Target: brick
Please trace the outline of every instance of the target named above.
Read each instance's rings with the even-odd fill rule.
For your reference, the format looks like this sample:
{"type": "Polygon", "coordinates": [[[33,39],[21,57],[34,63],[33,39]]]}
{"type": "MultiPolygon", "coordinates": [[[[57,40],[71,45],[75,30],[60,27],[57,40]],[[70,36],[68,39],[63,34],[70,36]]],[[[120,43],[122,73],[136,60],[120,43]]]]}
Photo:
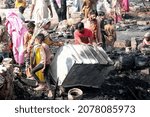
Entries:
{"type": "Polygon", "coordinates": [[[150,69],[149,68],[145,68],[147,69],[141,70],[141,74],[146,75],[150,75],[150,69]]]}

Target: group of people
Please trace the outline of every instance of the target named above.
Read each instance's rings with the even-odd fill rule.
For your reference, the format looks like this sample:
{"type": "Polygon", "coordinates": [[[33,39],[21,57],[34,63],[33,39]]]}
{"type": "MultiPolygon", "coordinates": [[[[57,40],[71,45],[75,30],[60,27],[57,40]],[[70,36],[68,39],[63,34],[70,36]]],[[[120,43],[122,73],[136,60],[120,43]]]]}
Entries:
{"type": "Polygon", "coordinates": [[[30,3],[31,5],[30,19],[31,18],[32,18],[37,22],[38,22],[42,19],[44,18],[53,17],[53,11],[52,13],[51,2],[49,1],[52,1],[53,4],[55,9],[58,16],[58,20],[61,21],[67,19],[67,7],[66,0],[28,0],[29,1],[25,0],[4,0],[4,4],[6,5],[6,8],[16,8],[23,7],[25,9],[30,3]]]}
{"type": "Polygon", "coordinates": [[[51,27],[51,22],[49,19],[45,19],[41,20],[41,22],[35,25],[35,23],[31,21],[32,22],[29,22],[25,25],[23,21],[16,14],[12,12],[11,12],[6,15],[6,20],[3,24],[0,16],[0,56],[4,58],[8,58],[9,57],[14,58],[15,63],[19,64],[20,66],[21,67],[25,65],[27,78],[31,79],[35,79],[37,81],[35,90],[42,90],[46,88],[48,92],[48,97],[52,97],[51,85],[50,84],[51,79],[51,75],[49,72],[50,63],[51,63],[53,56],[53,54],[50,49],[49,46],[62,46],[63,42],[58,41],[58,42],[53,41],[50,36],[48,32],[50,25],[51,27]],[[12,56],[11,52],[12,53],[14,54],[12,56]]]}
{"type": "Polygon", "coordinates": [[[19,8],[21,6],[26,7],[27,5],[27,4],[26,0],[3,0],[3,4],[4,3],[6,8],[19,8]]]}
{"type": "MultiPolygon", "coordinates": [[[[25,18],[23,16],[24,11],[26,7],[26,0],[17,0],[13,3],[15,3],[15,8],[19,9],[19,14],[16,13],[10,10],[6,15],[6,19],[1,19],[1,16],[0,19],[0,47],[1,45],[0,56],[4,58],[5,58],[9,57],[14,58],[14,62],[20,66],[24,66],[25,64],[26,70],[26,74],[29,79],[35,79],[37,82],[37,86],[34,90],[42,90],[46,88],[48,91],[48,97],[52,97],[52,92],[50,86],[51,76],[49,73],[49,68],[53,55],[51,51],[50,50],[49,46],[62,46],[63,42],[53,42],[48,31],[51,24],[50,18],[48,16],[49,12],[52,18],[53,14],[53,13],[51,9],[51,5],[49,0],[32,0],[31,12],[30,14],[31,18],[32,16],[37,20],[33,21],[25,22],[25,18]]],[[[62,12],[61,7],[63,4],[63,2],[59,7],[60,11],[57,12],[62,12]]],[[[65,19],[64,15],[59,19],[61,20],[65,19]]],[[[59,3],[59,2],[60,1],[56,0],[56,4],[59,3]]]]}
{"type": "Polygon", "coordinates": [[[76,24],[76,29],[74,33],[74,37],[76,45],[77,44],[84,44],[93,45],[93,44],[97,46],[102,46],[104,50],[112,49],[115,41],[116,41],[116,33],[114,24],[114,20],[111,18],[106,17],[105,13],[103,12],[99,12],[99,14],[94,10],[93,10],[89,12],[88,17],[89,18],[84,19],[76,24]]]}
{"type": "MultiPolygon", "coordinates": [[[[48,90],[48,98],[53,96],[51,88],[51,80],[52,76],[49,72],[51,62],[53,58],[53,55],[49,47],[52,46],[59,46],[59,47],[64,45],[64,43],[60,41],[53,41],[48,31],[50,29],[51,23],[50,17],[53,17],[53,12],[51,6],[50,0],[32,0],[31,10],[30,14],[30,18],[34,18],[36,22],[30,21],[26,24],[25,19],[23,16],[24,11],[26,7],[26,0],[16,0],[15,7],[19,9],[20,13],[21,14],[17,14],[13,12],[8,12],[4,23],[0,16],[0,55],[4,57],[10,57],[14,58],[15,62],[21,65],[25,64],[26,68],[26,74],[29,79],[35,79],[37,82],[37,86],[34,90],[43,90],[46,86],[48,90]]],[[[106,51],[109,48],[113,49],[113,45],[116,40],[115,22],[118,21],[118,12],[123,9],[119,9],[124,7],[124,12],[128,12],[128,0],[83,0],[81,3],[81,0],[77,2],[80,6],[76,5],[76,7],[80,8],[83,13],[85,18],[76,23],[74,27],[74,44],[84,44],[89,45],[102,46],[106,51]],[[112,12],[115,13],[115,17],[112,17],[112,12]],[[93,7],[94,4],[97,3],[97,7],[93,7]],[[122,5],[122,7],[118,7],[118,5],[122,5]],[[102,6],[106,8],[105,11],[102,6]],[[111,4],[113,6],[108,6],[111,4]]],[[[58,14],[58,21],[67,20],[66,14],[67,10],[66,5],[66,0],[52,0],[57,14],[58,14]]],[[[142,45],[142,47],[146,45],[150,45],[150,33],[144,35],[144,39],[142,45]]]]}
{"type": "MultiPolygon", "coordinates": [[[[29,79],[35,79],[37,82],[37,86],[34,90],[43,90],[46,86],[48,90],[48,97],[52,97],[51,85],[51,75],[49,71],[50,64],[53,58],[53,54],[50,50],[49,46],[60,46],[65,45],[60,41],[56,42],[52,40],[50,35],[48,31],[51,25],[50,17],[49,16],[53,17],[53,12],[51,6],[50,0],[32,0],[31,10],[30,14],[30,18],[34,18],[36,22],[30,21],[26,24],[25,19],[23,16],[24,11],[26,7],[26,0],[16,0],[15,7],[19,9],[19,15],[11,11],[6,14],[5,22],[0,21],[0,37],[1,45],[3,46],[0,54],[4,57],[10,57],[14,58],[14,61],[21,66],[25,64],[26,70],[26,74],[29,79]]],[[[104,12],[98,12],[98,16],[96,11],[91,9],[88,13],[88,17],[84,20],[80,21],[75,25],[74,38],[75,44],[101,45],[105,48],[106,41],[111,47],[115,40],[115,31],[112,22],[114,20],[109,20],[109,24],[105,25],[106,16],[104,12]]],[[[53,0],[54,6],[58,15],[58,21],[66,20],[66,0],[53,0]]]]}
{"type": "MultiPolygon", "coordinates": [[[[108,15],[114,18],[114,21],[117,22],[121,20],[122,20],[122,15],[129,11],[129,0],[74,0],[72,5],[74,13],[78,11],[83,13],[85,18],[88,18],[88,15],[91,10],[97,10],[95,11],[100,12],[102,11],[106,13],[106,15],[108,15]]],[[[31,0],[32,7],[31,5],[31,7],[30,18],[34,18],[37,22],[41,20],[42,18],[53,17],[53,13],[52,11],[51,4],[50,0],[31,0]]],[[[61,21],[67,19],[67,0],[51,0],[58,16],[58,20],[61,21]]],[[[22,6],[22,7],[26,8],[27,6],[30,2],[26,0],[4,0],[4,2],[9,9],[10,7],[8,6],[13,6],[13,4],[15,8],[18,8],[22,6]]]]}
{"type": "Polygon", "coordinates": [[[29,22],[27,25],[27,31],[24,35],[24,56],[26,64],[26,70],[31,72],[29,74],[26,72],[27,77],[31,79],[36,79],[38,87],[35,88],[35,90],[43,90],[47,85],[48,89],[48,97],[52,97],[51,84],[50,86],[51,78],[51,74],[49,73],[49,69],[51,61],[52,61],[53,55],[49,47],[50,46],[62,46],[63,44],[64,43],[59,41],[57,42],[56,42],[52,40],[48,31],[51,25],[51,21],[48,19],[43,19],[41,22],[36,25],[32,22],[29,22]]]}
{"type": "Polygon", "coordinates": [[[122,15],[125,15],[127,11],[128,13],[129,11],[129,0],[74,0],[73,3],[73,8],[75,12],[79,11],[83,13],[85,18],[88,18],[88,15],[91,10],[97,10],[95,11],[100,12],[102,11],[106,13],[106,15],[113,17],[115,22],[117,22],[121,20],[122,20],[122,15]]]}
{"type": "MultiPolygon", "coordinates": [[[[25,64],[27,78],[31,79],[35,79],[37,82],[37,87],[33,90],[44,90],[45,86],[48,91],[48,97],[52,97],[53,96],[51,88],[51,79],[52,77],[49,71],[50,64],[53,58],[53,54],[50,50],[49,46],[60,46],[65,45],[60,41],[56,42],[52,40],[50,35],[48,31],[51,25],[51,22],[49,18],[42,18],[39,22],[35,22],[31,21],[26,24],[23,20],[23,19],[19,17],[19,15],[11,11],[6,14],[6,17],[5,22],[0,21],[1,25],[0,28],[1,28],[0,32],[1,36],[0,37],[1,45],[3,46],[0,54],[4,57],[10,57],[14,58],[14,61],[21,66],[25,64]],[[13,55],[9,54],[13,53],[13,55]]],[[[77,23],[75,29],[74,35],[75,39],[75,44],[83,44],[94,45],[99,44],[100,40],[99,41],[98,36],[100,29],[98,25],[99,21],[99,19],[97,19],[97,15],[95,11],[91,11],[88,15],[88,19],[82,21],[77,23]],[[86,26],[86,23],[91,25],[84,27],[84,25],[86,26]]],[[[104,17],[105,18],[104,14],[98,17],[104,17]]]]}

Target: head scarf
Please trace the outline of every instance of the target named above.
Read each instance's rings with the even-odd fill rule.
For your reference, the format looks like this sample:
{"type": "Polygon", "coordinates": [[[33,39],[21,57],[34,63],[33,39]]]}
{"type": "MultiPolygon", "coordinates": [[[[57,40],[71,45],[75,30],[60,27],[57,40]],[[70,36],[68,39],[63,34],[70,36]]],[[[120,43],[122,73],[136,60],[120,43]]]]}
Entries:
{"type": "Polygon", "coordinates": [[[41,20],[38,24],[37,22],[37,27],[39,28],[43,28],[47,23],[51,22],[51,19],[46,18],[46,19],[41,20]]]}
{"type": "Polygon", "coordinates": [[[36,24],[33,36],[36,37],[36,35],[38,35],[46,24],[52,21],[51,20],[51,19],[46,18],[46,19],[41,20],[40,22],[36,24]]]}

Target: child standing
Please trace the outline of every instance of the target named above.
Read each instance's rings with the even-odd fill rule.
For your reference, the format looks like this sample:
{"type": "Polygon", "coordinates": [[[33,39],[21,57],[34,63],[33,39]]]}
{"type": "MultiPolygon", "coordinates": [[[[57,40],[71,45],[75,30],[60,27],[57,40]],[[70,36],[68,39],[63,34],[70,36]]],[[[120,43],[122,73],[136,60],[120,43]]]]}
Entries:
{"type": "MultiPolygon", "coordinates": [[[[39,85],[36,89],[35,87],[35,90],[43,90],[45,87],[45,83],[41,82],[40,81],[37,75],[36,76],[36,71],[37,73],[40,69],[44,74],[44,77],[49,89],[48,93],[48,97],[52,97],[52,93],[50,85],[50,81],[49,77],[52,77],[48,75],[50,74],[48,74],[51,61],[52,57],[52,54],[50,50],[48,45],[44,43],[44,39],[45,39],[44,35],[40,33],[40,34],[37,35],[35,39],[35,47],[34,45],[33,50],[35,50],[33,53],[34,55],[35,53],[35,56],[39,56],[41,57],[40,61],[31,71],[32,76],[36,79],[39,85]],[[37,49],[39,49],[39,53],[36,53],[36,48],[37,49]]],[[[35,63],[36,61],[36,57],[35,58],[35,63]]]]}

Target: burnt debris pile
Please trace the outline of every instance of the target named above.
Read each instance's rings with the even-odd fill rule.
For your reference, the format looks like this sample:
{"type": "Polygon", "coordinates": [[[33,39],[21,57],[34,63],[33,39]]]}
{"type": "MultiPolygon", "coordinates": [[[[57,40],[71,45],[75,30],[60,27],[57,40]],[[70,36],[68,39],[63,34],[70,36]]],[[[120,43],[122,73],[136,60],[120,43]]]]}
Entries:
{"type": "Polygon", "coordinates": [[[145,80],[144,76],[143,76],[140,74],[133,72],[129,72],[129,71],[125,73],[117,73],[116,71],[115,75],[110,75],[108,79],[105,79],[105,81],[102,85],[100,89],[93,89],[85,90],[85,94],[83,99],[91,99],[109,100],[136,100],[134,99],[141,100],[149,100],[150,98],[150,91],[149,93],[150,84],[146,81],[145,80]]]}
{"type": "MultiPolygon", "coordinates": [[[[110,70],[108,67],[109,73],[106,77],[100,88],[86,87],[77,87],[75,88],[80,88],[83,92],[82,100],[88,100],[136,100],[149,100],[150,98],[150,55],[146,55],[139,52],[125,53],[124,51],[118,50],[120,51],[114,51],[108,54],[110,58],[114,61],[114,65],[110,66],[111,68],[110,70]]],[[[21,78],[21,77],[16,75],[15,79],[14,80],[14,91],[15,97],[14,99],[24,100],[28,99],[29,100],[45,100],[49,99],[47,96],[47,91],[34,91],[34,86],[35,82],[33,81],[25,80],[25,78],[21,78]]],[[[64,100],[62,99],[67,99],[67,96],[69,89],[65,89],[65,92],[62,94],[64,95],[56,94],[60,92],[58,87],[58,91],[55,92],[55,89],[54,92],[56,93],[55,98],[55,99],[59,99],[64,100]]],[[[98,77],[101,78],[101,76],[98,77]]]]}
{"type": "Polygon", "coordinates": [[[14,82],[13,80],[14,86],[14,99],[17,100],[44,100],[48,99],[47,95],[45,94],[47,93],[45,89],[45,91],[36,91],[33,89],[37,86],[34,84],[36,84],[35,80],[26,79],[26,76],[22,74],[23,75],[19,75],[18,73],[15,73],[14,82]]]}
{"type": "Polygon", "coordinates": [[[136,53],[138,52],[128,54],[119,52],[115,52],[110,54],[110,57],[115,61],[114,70],[110,71],[109,75],[106,77],[104,83],[102,84],[100,89],[89,89],[83,88],[84,91],[83,92],[85,93],[83,99],[89,99],[111,100],[149,100],[150,98],[150,76],[149,74],[150,60],[148,55],[143,55],[140,53],[136,53]]]}

